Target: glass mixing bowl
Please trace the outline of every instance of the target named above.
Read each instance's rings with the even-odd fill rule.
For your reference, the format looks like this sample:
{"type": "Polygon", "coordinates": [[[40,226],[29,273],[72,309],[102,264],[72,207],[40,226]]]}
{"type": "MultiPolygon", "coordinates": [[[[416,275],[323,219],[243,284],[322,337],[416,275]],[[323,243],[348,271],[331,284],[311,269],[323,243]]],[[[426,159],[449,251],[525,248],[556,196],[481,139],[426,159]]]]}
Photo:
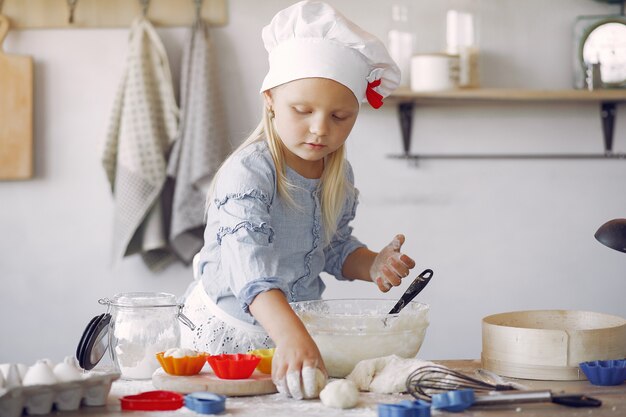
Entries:
{"type": "Polygon", "coordinates": [[[319,348],[330,377],[342,378],[349,374],[357,363],[362,360],[386,356],[394,354],[406,358],[415,357],[421,346],[429,323],[428,318],[429,305],[410,301],[399,314],[388,314],[397,301],[391,300],[365,299],[336,299],[334,300],[319,300],[291,303],[292,307],[304,324],[319,348]]]}

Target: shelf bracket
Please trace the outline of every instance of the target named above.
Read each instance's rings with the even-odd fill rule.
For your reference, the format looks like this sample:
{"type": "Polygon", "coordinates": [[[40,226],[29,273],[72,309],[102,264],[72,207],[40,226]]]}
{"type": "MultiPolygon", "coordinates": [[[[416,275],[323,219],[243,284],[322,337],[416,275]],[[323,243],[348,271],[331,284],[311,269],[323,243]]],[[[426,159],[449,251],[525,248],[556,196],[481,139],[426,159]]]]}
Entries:
{"type": "Polygon", "coordinates": [[[617,110],[616,102],[601,102],[600,110],[603,134],[604,144],[604,150],[607,155],[612,153],[613,140],[614,134],[615,119],[617,110]]]}
{"type": "Polygon", "coordinates": [[[398,114],[400,123],[402,138],[404,155],[409,155],[410,153],[412,126],[414,110],[414,102],[411,101],[407,102],[402,102],[398,104],[398,114]]]}

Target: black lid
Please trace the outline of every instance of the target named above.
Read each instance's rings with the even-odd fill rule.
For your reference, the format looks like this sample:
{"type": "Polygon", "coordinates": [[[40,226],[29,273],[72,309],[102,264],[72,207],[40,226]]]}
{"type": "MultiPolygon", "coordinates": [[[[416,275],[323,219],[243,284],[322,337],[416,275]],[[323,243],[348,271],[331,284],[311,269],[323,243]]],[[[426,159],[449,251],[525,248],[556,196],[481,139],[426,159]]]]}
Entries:
{"type": "Polygon", "coordinates": [[[109,323],[111,319],[111,314],[104,313],[93,318],[86,327],[78,344],[76,352],[76,357],[81,368],[88,370],[92,370],[102,358],[108,348],[108,333],[109,323]]]}

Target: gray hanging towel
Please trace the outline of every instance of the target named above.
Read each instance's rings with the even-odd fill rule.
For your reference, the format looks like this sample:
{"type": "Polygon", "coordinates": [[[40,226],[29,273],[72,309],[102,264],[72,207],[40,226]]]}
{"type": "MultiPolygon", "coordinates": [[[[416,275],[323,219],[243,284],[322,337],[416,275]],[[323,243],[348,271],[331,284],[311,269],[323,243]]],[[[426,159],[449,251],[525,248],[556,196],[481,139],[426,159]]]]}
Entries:
{"type": "Polygon", "coordinates": [[[167,236],[160,197],[166,177],[167,154],[174,140],[178,127],[178,109],[175,99],[167,55],[158,35],[149,21],[141,17],[134,21],[130,32],[127,62],[113,108],[112,115],[102,157],[102,161],[114,196],[113,256],[117,259],[139,252],[150,269],[158,271],[175,259],[168,247],[167,236]]]}
{"type": "Polygon", "coordinates": [[[206,191],[211,179],[230,150],[225,128],[226,121],[219,90],[214,53],[208,27],[201,19],[197,19],[192,28],[183,56],[181,76],[181,121],[177,138],[171,153],[168,168],[168,174],[175,179],[171,218],[170,239],[171,247],[182,261],[188,264],[203,245],[203,238],[206,191]]]}

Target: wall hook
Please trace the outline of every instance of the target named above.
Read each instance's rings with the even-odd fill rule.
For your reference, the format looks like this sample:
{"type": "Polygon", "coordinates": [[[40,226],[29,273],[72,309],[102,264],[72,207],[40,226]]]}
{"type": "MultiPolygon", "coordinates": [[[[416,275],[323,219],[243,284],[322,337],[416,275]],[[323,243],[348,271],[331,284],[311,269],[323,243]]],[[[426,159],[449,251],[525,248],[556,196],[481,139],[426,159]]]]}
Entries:
{"type": "Polygon", "coordinates": [[[195,7],[195,20],[198,21],[201,19],[201,13],[203,2],[203,0],[193,0],[195,7]]]}
{"type": "Polygon", "coordinates": [[[68,21],[69,25],[74,23],[74,14],[75,10],[78,0],[66,0],[69,12],[68,21]]]}
{"type": "Polygon", "coordinates": [[[147,17],[148,11],[150,4],[150,0],[139,0],[142,10],[142,15],[145,19],[147,17]]]}

